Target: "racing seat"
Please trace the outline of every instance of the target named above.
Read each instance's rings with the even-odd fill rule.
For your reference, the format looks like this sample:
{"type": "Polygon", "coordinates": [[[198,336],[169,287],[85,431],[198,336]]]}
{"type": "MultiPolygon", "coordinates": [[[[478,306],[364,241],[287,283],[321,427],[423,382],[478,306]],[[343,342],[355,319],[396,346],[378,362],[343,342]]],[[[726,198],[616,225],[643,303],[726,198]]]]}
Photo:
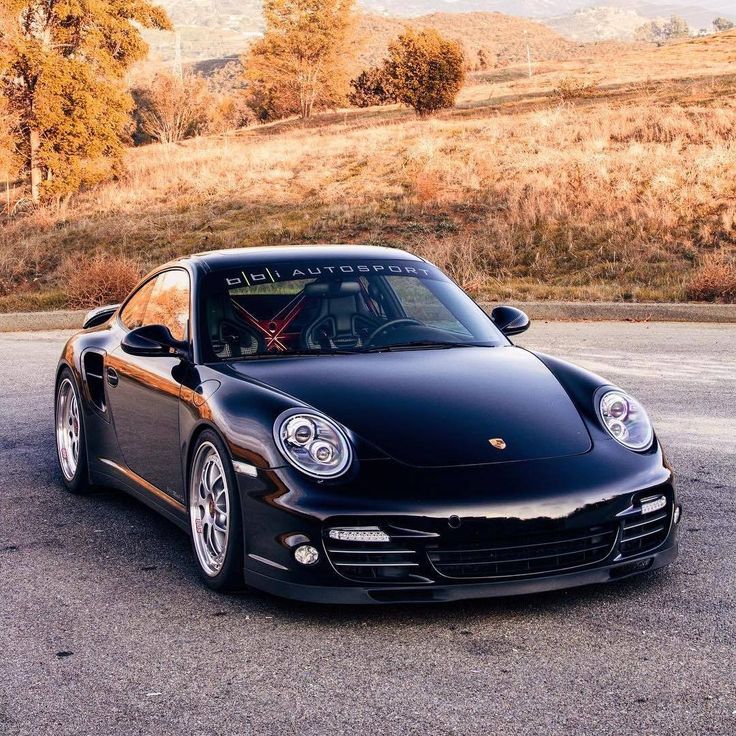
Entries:
{"type": "Polygon", "coordinates": [[[309,299],[317,304],[316,313],[303,329],[301,335],[302,347],[306,349],[349,349],[362,346],[366,337],[383,321],[371,312],[366,303],[362,287],[358,281],[323,281],[312,283],[306,286],[304,292],[309,299]]]}
{"type": "Polygon", "coordinates": [[[207,326],[213,351],[220,358],[230,358],[256,354],[264,351],[264,345],[262,337],[253,329],[245,324],[236,316],[229,293],[220,293],[211,295],[207,300],[206,311],[207,326]]]}

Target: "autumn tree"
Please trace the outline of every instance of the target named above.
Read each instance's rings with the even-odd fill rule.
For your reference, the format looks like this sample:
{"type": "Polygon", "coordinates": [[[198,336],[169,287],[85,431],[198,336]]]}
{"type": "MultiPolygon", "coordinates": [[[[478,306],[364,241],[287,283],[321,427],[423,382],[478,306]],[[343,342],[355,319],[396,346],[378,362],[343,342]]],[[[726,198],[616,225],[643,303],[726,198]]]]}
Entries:
{"type": "Polygon", "coordinates": [[[242,64],[239,60],[229,62],[219,69],[206,77],[207,84],[215,104],[209,107],[207,131],[215,133],[246,127],[253,122],[253,113],[248,103],[248,98],[242,64]]]}
{"type": "Polygon", "coordinates": [[[308,119],[315,110],[334,107],[345,100],[348,87],[346,68],[350,52],[349,42],[355,0],[264,0],[265,36],[253,45],[248,55],[243,61],[251,95],[252,106],[261,119],[270,119],[295,114],[308,119]]]}
{"type": "Polygon", "coordinates": [[[659,42],[663,42],[679,38],[684,38],[691,35],[691,31],[686,21],[680,16],[672,15],[668,21],[659,22],[655,21],[648,22],[639,27],[636,32],[636,37],[641,40],[659,42]]]}
{"type": "Polygon", "coordinates": [[[156,141],[163,143],[172,143],[201,134],[207,130],[210,109],[214,107],[214,101],[203,78],[188,74],[181,77],[168,73],[160,73],[155,76],[149,85],[132,91],[136,104],[134,115],[136,126],[136,142],[156,141]]]}
{"type": "Polygon", "coordinates": [[[686,20],[680,16],[672,15],[669,20],[664,26],[664,35],[667,40],[672,39],[685,38],[691,36],[691,30],[686,20]]]}
{"type": "Polygon", "coordinates": [[[166,12],[146,0],[3,0],[4,13],[0,18],[0,83],[3,93],[18,116],[17,144],[30,181],[32,198],[36,201],[42,196],[60,196],[113,175],[120,166],[123,134],[128,124],[132,101],[123,84],[123,75],[132,63],[145,57],[148,49],[140,34],[140,27],[171,29],[166,12]]]}
{"type": "Polygon", "coordinates": [[[350,81],[351,89],[348,99],[349,103],[354,106],[362,108],[389,104],[397,102],[391,88],[391,80],[387,76],[385,65],[370,68],[363,71],[355,78],[350,81]]]}
{"type": "Polygon", "coordinates": [[[716,32],[720,32],[729,30],[733,29],[735,24],[730,20],[726,18],[722,17],[718,17],[713,20],[713,26],[716,32]]]}
{"type": "Polygon", "coordinates": [[[453,106],[464,80],[465,72],[464,57],[461,45],[455,41],[444,38],[434,28],[418,31],[409,29],[389,45],[389,52],[385,68],[397,100],[413,108],[421,118],[437,110],[453,106]]]}

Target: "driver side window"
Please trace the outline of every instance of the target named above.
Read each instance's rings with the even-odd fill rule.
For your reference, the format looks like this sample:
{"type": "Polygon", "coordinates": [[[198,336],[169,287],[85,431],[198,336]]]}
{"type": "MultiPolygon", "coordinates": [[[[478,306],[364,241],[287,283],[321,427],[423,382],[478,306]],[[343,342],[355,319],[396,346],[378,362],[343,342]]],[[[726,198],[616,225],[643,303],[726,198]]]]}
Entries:
{"type": "Polygon", "coordinates": [[[141,326],[159,324],[167,327],[175,339],[184,340],[187,336],[189,320],[189,294],[190,288],[188,274],[179,268],[158,275],[142,286],[130,300],[121,313],[121,320],[127,329],[131,330],[141,326]]]}
{"type": "Polygon", "coordinates": [[[130,299],[121,312],[120,319],[123,324],[129,331],[137,328],[143,326],[146,309],[157,279],[153,278],[144,284],[130,299]]]}
{"type": "Polygon", "coordinates": [[[158,276],[146,310],[145,319],[145,324],[161,324],[168,328],[175,339],[184,340],[187,336],[189,320],[189,277],[185,271],[178,269],[165,272],[158,276]]]}

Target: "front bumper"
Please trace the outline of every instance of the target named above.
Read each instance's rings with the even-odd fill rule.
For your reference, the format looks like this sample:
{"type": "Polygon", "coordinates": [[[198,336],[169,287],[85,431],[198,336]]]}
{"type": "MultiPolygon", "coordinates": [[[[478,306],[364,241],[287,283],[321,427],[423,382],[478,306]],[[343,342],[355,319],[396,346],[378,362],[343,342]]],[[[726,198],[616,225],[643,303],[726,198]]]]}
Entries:
{"type": "Polygon", "coordinates": [[[664,566],[677,556],[675,508],[679,510],[670,472],[659,453],[649,458],[636,458],[635,472],[602,473],[600,458],[589,456],[530,464],[512,464],[489,472],[486,468],[421,471],[365,462],[356,481],[338,486],[311,484],[289,469],[260,472],[257,478],[239,476],[246,544],[245,579],[248,585],[274,594],[303,601],[345,603],[433,602],[522,594],[612,581],[664,566]],[[329,530],[338,527],[372,527],[384,530],[390,539],[383,544],[336,542],[329,537],[329,530]],[[310,544],[320,552],[318,564],[300,565],[293,553],[302,544],[310,544]],[[646,516],[641,503],[653,497],[666,498],[666,507],[646,516]]]}
{"type": "Polygon", "coordinates": [[[414,585],[371,586],[345,585],[340,587],[332,585],[310,585],[278,579],[249,569],[245,570],[245,581],[248,586],[279,596],[305,602],[342,604],[434,603],[538,593],[618,580],[663,567],[675,559],[678,553],[677,541],[673,540],[669,546],[654,553],[635,560],[577,572],[511,581],[495,582],[457,583],[449,585],[418,586],[414,585]]]}

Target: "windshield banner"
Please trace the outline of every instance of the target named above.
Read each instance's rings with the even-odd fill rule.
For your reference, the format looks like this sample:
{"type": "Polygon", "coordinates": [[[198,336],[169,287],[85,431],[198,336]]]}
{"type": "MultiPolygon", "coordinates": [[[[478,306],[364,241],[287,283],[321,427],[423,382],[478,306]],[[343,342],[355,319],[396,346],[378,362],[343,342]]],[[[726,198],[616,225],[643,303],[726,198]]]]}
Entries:
{"type": "Polygon", "coordinates": [[[238,275],[230,274],[225,280],[227,286],[231,288],[241,286],[250,286],[267,283],[332,276],[358,276],[367,274],[411,276],[421,278],[430,278],[434,275],[428,264],[417,265],[380,263],[366,264],[354,264],[316,265],[308,266],[304,264],[295,265],[283,264],[276,266],[255,266],[242,270],[238,275]]]}

